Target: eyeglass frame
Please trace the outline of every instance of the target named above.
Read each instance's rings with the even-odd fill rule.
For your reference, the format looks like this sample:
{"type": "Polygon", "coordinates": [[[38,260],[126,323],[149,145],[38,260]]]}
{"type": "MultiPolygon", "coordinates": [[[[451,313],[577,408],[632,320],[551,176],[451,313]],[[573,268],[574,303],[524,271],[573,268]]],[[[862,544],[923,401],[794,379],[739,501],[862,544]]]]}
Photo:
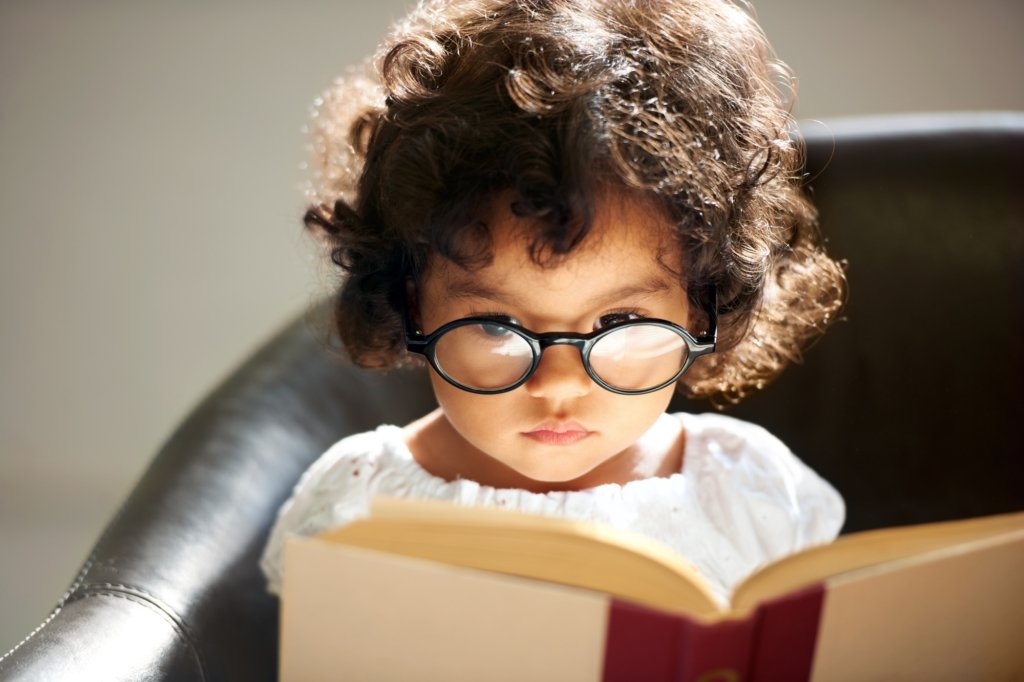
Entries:
{"type": "Polygon", "coordinates": [[[661,390],[674,383],[689,369],[698,357],[715,352],[717,343],[717,327],[718,317],[717,292],[714,285],[709,285],[705,312],[708,317],[708,332],[697,337],[682,326],[667,320],[655,318],[644,318],[619,322],[589,333],[561,332],[536,333],[519,325],[495,317],[475,316],[460,318],[447,323],[427,335],[413,330],[407,306],[401,306],[407,351],[423,355],[432,368],[448,383],[467,392],[484,395],[494,395],[512,391],[526,383],[536,371],[546,348],[558,345],[571,345],[579,351],[584,370],[595,383],[610,392],[622,395],[643,395],[661,390]],[[498,389],[482,389],[466,386],[447,374],[437,363],[435,347],[439,339],[453,329],[474,324],[496,324],[515,332],[528,343],[533,353],[531,365],[516,382],[498,389]],[[640,325],[652,325],[670,329],[684,339],[688,349],[686,361],[673,377],[652,388],[633,390],[616,388],[602,380],[592,368],[589,358],[592,348],[603,337],[622,328],[640,325]]]}

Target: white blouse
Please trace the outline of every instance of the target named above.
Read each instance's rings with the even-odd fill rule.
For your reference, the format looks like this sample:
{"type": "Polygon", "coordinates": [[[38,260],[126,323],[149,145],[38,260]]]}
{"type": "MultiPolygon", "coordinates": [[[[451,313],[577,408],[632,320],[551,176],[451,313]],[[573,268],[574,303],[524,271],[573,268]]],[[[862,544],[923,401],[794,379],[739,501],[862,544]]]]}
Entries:
{"type": "Polygon", "coordinates": [[[596,521],[638,532],[665,543],[690,561],[707,580],[723,603],[733,588],[761,565],[810,546],[834,540],[843,524],[846,506],[835,489],[799,460],[784,444],[760,426],[720,414],[675,414],[663,416],[680,420],[686,433],[682,470],[669,476],[631,481],[621,485],[612,483],[582,490],[535,493],[519,489],[488,487],[466,479],[447,481],[428,472],[417,463],[405,443],[401,426],[387,425],[342,439],[325,452],[300,478],[290,499],[281,506],[260,563],[271,593],[280,593],[283,543],[288,534],[310,535],[368,516],[371,497],[378,495],[449,500],[460,504],[499,507],[571,519],[596,521]]]}

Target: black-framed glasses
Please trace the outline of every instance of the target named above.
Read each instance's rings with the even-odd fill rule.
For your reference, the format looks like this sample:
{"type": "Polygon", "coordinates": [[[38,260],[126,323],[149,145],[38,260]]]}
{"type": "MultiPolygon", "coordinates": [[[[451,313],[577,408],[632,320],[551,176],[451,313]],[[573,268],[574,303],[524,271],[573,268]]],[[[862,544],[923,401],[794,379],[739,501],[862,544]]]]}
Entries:
{"type": "Polygon", "coordinates": [[[495,394],[513,390],[526,382],[538,368],[544,349],[556,345],[572,345],[579,351],[586,372],[595,383],[612,392],[627,395],[637,395],[657,391],[675,382],[692,364],[696,358],[715,351],[717,335],[717,299],[714,287],[710,287],[707,300],[708,332],[696,337],[681,326],[666,320],[649,318],[620,322],[587,334],[568,332],[537,333],[498,318],[484,317],[463,318],[447,323],[428,335],[413,330],[408,314],[404,315],[407,351],[424,355],[436,372],[449,383],[461,389],[478,394],[495,394]]]}

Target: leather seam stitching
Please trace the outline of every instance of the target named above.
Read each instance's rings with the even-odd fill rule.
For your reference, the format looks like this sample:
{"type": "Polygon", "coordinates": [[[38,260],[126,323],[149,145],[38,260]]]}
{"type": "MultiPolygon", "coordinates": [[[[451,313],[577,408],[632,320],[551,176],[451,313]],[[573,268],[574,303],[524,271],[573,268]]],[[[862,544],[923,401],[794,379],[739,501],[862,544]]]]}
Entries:
{"type": "Polygon", "coordinates": [[[81,584],[85,576],[90,570],[96,559],[96,552],[91,553],[72,583],[62,596],[54,608],[41,624],[40,624],[31,632],[2,656],[0,656],[0,663],[7,659],[36,635],[52,622],[55,617],[59,614],[71,596],[81,584]]]}
{"type": "Polygon", "coordinates": [[[80,586],[76,593],[72,595],[65,601],[65,605],[77,600],[92,597],[106,597],[121,598],[148,607],[160,615],[169,622],[186,644],[196,663],[202,680],[207,679],[205,662],[195,639],[182,619],[170,608],[153,595],[138,587],[123,584],[111,583],[93,583],[84,586],[80,586]]]}

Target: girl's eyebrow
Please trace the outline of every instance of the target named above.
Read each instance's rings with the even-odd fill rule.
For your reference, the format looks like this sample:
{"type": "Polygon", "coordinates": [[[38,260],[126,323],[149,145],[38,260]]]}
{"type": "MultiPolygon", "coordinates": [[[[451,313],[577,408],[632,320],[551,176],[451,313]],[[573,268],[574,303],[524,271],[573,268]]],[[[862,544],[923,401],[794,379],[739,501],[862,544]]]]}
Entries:
{"type": "Polygon", "coordinates": [[[445,291],[446,295],[453,298],[485,299],[505,304],[515,304],[518,299],[514,296],[490,288],[480,283],[469,280],[457,280],[448,282],[445,291]]]}
{"type": "Polygon", "coordinates": [[[588,302],[590,306],[598,307],[622,300],[642,296],[648,296],[667,292],[671,289],[670,285],[663,277],[652,276],[644,281],[628,284],[616,289],[592,297],[588,302]]]}
{"type": "MultiPolygon", "coordinates": [[[[611,291],[603,292],[588,299],[587,306],[598,307],[622,300],[639,296],[648,296],[669,291],[672,287],[664,278],[657,276],[652,276],[640,282],[627,284],[611,291]]],[[[481,283],[468,280],[449,281],[445,294],[453,298],[484,299],[507,305],[518,305],[519,297],[511,294],[493,289],[481,283]]]]}

